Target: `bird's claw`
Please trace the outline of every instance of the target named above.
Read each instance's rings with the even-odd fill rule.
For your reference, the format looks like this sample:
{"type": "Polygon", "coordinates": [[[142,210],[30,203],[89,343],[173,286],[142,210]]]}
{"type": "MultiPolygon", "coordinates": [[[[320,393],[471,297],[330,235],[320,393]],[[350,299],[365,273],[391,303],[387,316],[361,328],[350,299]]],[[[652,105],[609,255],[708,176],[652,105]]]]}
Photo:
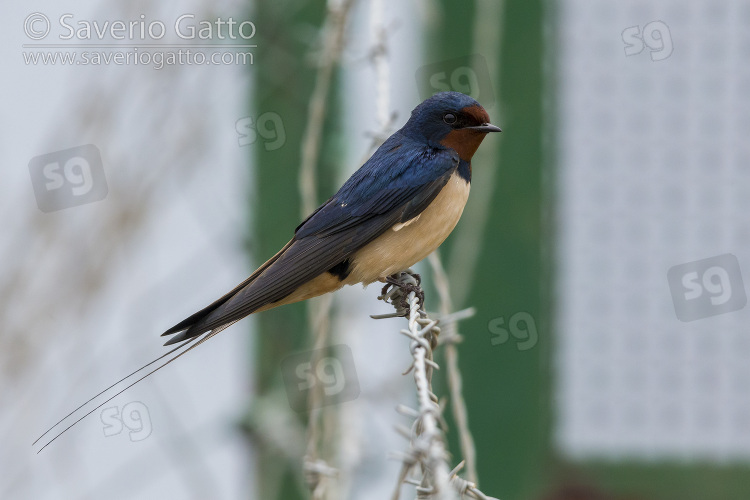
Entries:
{"type": "Polygon", "coordinates": [[[424,292],[421,287],[421,275],[408,271],[403,271],[385,278],[385,284],[381,290],[381,297],[385,297],[390,294],[391,303],[397,308],[398,316],[407,316],[409,313],[409,306],[408,299],[409,293],[414,292],[419,302],[419,309],[423,309],[425,298],[424,292]],[[395,303],[398,298],[398,304],[395,303]]]}

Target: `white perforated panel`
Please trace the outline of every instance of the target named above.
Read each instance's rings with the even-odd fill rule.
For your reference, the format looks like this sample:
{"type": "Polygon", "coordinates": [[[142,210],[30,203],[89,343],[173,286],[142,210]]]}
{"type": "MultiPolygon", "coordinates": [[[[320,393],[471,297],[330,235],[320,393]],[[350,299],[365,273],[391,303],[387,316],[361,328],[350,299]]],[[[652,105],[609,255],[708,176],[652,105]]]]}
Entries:
{"type": "Polygon", "coordinates": [[[686,1],[595,2],[568,0],[559,8],[556,62],[558,73],[557,115],[558,163],[556,219],[558,224],[556,301],[555,432],[558,447],[565,455],[576,458],[712,460],[750,460],[750,309],[746,304],[744,280],[750,280],[750,30],[750,2],[720,0],[686,1]]]}

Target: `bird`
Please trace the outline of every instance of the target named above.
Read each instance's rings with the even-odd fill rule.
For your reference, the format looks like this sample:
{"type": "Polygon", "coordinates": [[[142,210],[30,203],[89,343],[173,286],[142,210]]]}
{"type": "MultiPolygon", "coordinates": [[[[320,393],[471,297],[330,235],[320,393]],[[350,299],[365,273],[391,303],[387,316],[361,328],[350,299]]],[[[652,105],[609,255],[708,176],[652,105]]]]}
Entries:
{"type": "Polygon", "coordinates": [[[389,137],[340,189],[297,227],[288,243],[235,288],[214,302],[165,331],[161,336],[172,336],[164,345],[176,344],[233,323],[251,314],[329,293],[348,285],[385,282],[388,277],[417,263],[435,250],[448,236],[457,224],[469,196],[472,157],[486,135],[502,129],[491,124],[488,113],[475,99],[458,92],[440,92],[427,99],[415,108],[404,126],[389,137]]]}
{"type": "Polygon", "coordinates": [[[296,227],[289,242],[236,287],[212,303],[166,330],[162,335],[171,337],[164,345],[181,344],[130,374],[79,406],[37,439],[35,443],[72,415],[115,386],[189,344],[189,347],[139,378],[64,429],[42,447],[39,452],[88,415],[119,394],[248,315],[329,293],[348,285],[387,282],[392,275],[409,268],[433,252],[451,233],[460,219],[469,195],[472,170],[472,157],[488,133],[501,132],[500,128],[492,124],[486,110],[473,98],[462,93],[449,91],[436,93],[415,107],[406,123],[383,142],[367,161],[343,184],[339,190],[296,227]]]}

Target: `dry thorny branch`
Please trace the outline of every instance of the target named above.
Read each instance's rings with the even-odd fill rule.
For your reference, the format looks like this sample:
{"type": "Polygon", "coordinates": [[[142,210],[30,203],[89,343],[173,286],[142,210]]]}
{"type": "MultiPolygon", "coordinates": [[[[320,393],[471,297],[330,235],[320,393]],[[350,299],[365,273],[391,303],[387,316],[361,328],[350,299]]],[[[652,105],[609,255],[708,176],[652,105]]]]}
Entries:
{"type": "MultiPolygon", "coordinates": [[[[399,428],[400,433],[409,440],[409,449],[398,457],[403,463],[401,474],[391,500],[399,500],[401,485],[406,482],[416,486],[417,498],[444,500],[460,498],[491,499],[478,490],[475,484],[458,476],[458,472],[463,466],[463,462],[451,470],[448,464],[448,453],[445,447],[442,413],[442,407],[432,389],[432,372],[440,367],[433,361],[433,351],[438,345],[439,328],[438,320],[430,319],[422,307],[420,277],[409,270],[395,276],[395,284],[386,286],[379,298],[394,305],[396,313],[372,317],[376,319],[398,316],[408,316],[408,328],[400,331],[411,339],[410,350],[413,360],[412,364],[405,373],[413,372],[417,393],[418,408],[398,407],[399,412],[414,419],[411,428],[399,428]]],[[[467,316],[461,312],[441,318],[445,324],[467,316]]]]}
{"type": "MultiPolygon", "coordinates": [[[[344,48],[344,39],[348,16],[355,0],[329,1],[326,22],[323,31],[323,49],[321,53],[314,86],[309,102],[308,119],[302,144],[301,156],[302,160],[298,181],[301,198],[301,216],[304,218],[315,210],[317,185],[315,174],[319,157],[323,127],[334,69],[344,48]]],[[[313,500],[325,499],[327,482],[336,476],[337,470],[329,465],[324,457],[321,457],[321,443],[331,441],[332,422],[337,417],[331,409],[321,408],[322,388],[318,385],[311,390],[308,400],[309,415],[308,419],[306,452],[304,459],[304,476],[313,500]]],[[[314,356],[311,361],[314,367],[318,362],[318,357],[329,340],[331,300],[331,296],[325,296],[311,302],[308,308],[308,316],[314,337],[314,356]]]]}

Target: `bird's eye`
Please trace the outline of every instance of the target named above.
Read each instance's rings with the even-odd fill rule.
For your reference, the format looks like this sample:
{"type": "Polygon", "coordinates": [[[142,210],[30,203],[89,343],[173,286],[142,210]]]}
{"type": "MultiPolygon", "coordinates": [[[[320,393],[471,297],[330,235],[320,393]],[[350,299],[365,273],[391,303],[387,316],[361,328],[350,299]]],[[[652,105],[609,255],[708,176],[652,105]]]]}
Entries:
{"type": "Polygon", "coordinates": [[[455,114],[451,113],[445,113],[443,117],[443,121],[448,124],[453,124],[456,122],[457,118],[455,114]]]}

